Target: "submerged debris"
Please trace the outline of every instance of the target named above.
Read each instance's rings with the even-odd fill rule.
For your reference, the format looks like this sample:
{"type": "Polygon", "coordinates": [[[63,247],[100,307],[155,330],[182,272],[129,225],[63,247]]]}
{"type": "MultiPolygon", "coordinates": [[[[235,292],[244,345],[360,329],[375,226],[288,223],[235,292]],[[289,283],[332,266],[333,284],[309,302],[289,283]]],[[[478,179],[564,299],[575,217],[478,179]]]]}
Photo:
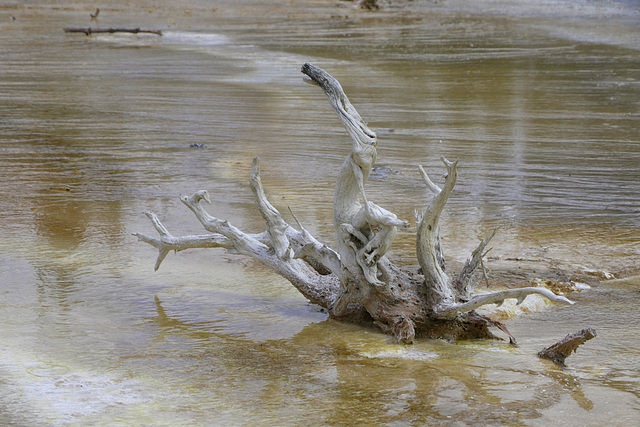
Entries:
{"type": "Polygon", "coordinates": [[[380,7],[377,0],[360,0],[358,4],[361,9],[372,10],[378,10],[380,7]]]}
{"type": "Polygon", "coordinates": [[[379,166],[377,167],[373,167],[370,174],[369,178],[376,179],[382,179],[387,177],[392,174],[397,174],[398,172],[393,170],[391,167],[385,166],[379,166]]]}
{"type": "Polygon", "coordinates": [[[561,366],[565,367],[565,359],[572,354],[571,353],[576,351],[578,347],[596,336],[596,331],[592,328],[587,328],[576,333],[567,335],[566,337],[554,344],[544,349],[538,353],[538,357],[548,359],[561,366]]]}

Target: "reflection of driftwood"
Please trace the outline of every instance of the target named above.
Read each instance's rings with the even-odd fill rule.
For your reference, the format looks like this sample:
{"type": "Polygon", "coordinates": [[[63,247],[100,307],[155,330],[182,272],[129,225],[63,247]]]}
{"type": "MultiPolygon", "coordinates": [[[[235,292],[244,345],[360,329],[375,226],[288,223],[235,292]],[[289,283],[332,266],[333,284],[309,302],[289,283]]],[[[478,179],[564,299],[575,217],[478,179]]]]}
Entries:
{"type": "Polygon", "coordinates": [[[67,27],[63,29],[65,32],[78,33],[83,33],[89,35],[95,33],[114,33],[121,32],[138,34],[139,33],[147,33],[159,35],[163,33],[159,30],[146,30],[138,28],[101,28],[79,27],[67,27]]]}
{"type": "Polygon", "coordinates": [[[574,352],[576,351],[579,346],[596,336],[596,331],[591,328],[587,328],[576,333],[567,335],[566,337],[554,344],[544,349],[538,353],[538,357],[549,359],[561,366],[565,366],[564,360],[574,352]]]}

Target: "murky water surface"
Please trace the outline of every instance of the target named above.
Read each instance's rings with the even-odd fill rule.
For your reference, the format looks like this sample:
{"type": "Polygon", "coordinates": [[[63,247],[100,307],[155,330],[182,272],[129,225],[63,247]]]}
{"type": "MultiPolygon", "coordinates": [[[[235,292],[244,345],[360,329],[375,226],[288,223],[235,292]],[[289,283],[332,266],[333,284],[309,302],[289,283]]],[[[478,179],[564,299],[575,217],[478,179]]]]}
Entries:
{"type": "MultiPolygon", "coordinates": [[[[408,220],[428,198],[416,169],[419,162],[436,177],[443,171],[438,157],[460,158],[460,177],[442,224],[445,252],[454,270],[481,238],[500,225],[488,269],[523,285],[543,274],[560,279],[637,276],[640,235],[640,16],[635,2],[542,2],[506,7],[500,2],[400,2],[376,14],[357,11],[350,3],[320,2],[218,2],[150,2],[145,7],[105,1],[97,22],[88,18],[95,5],[72,0],[60,6],[39,6],[37,2],[10,2],[0,7],[0,179],[0,423],[20,425],[301,425],[470,425],[634,425],[640,418],[639,280],[606,282],[574,296],[576,306],[548,308],[507,321],[520,343],[517,349],[500,342],[419,342],[411,347],[398,347],[382,334],[329,320],[284,281],[253,261],[209,249],[172,254],[154,274],[155,250],[136,241],[131,232],[154,233],[142,212],[153,209],[175,235],[203,233],[196,220],[177,197],[205,188],[215,201],[209,211],[247,231],[263,231],[247,182],[252,156],[261,156],[263,180],[273,204],[285,211],[288,205],[312,234],[331,244],[332,183],[351,143],[320,90],[302,83],[299,67],[307,60],[328,70],[340,80],[355,106],[379,134],[379,166],[391,169],[368,183],[369,198],[408,220]],[[585,327],[595,327],[599,337],[582,346],[564,370],[537,358],[535,353],[562,337],[585,327]],[[159,27],[165,35],[65,35],[63,26],[159,27]]],[[[392,257],[406,264],[414,263],[413,235],[399,235],[392,257]]]]}

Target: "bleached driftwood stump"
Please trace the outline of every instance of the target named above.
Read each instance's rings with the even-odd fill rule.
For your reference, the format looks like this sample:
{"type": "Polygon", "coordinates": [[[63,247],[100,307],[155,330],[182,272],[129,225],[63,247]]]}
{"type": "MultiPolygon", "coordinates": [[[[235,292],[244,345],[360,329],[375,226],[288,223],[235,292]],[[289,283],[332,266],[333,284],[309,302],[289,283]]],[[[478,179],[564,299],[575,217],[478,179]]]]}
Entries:
{"type": "Polygon", "coordinates": [[[302,72],[323,89],[335,111],[353,140],[352,150],[343,163],[337,181],[333,206],[333,216],[337,242],[335,251],[314,238],[298,223],[296,228],[287,223],[277,209],[268,202],[262,187],[258,158],[254,158],[250,181],[256,204],[266,223],[266,230],[258,235],[244,233],[225,220],[215,218],[206,211],[200,201],[211,202],[205,190],[181,198],[210,234],[179,237],[172,236],[153,213],[146,213],[159,234],[159,239],[135,232],[137,238],[159,249],[156,270],[171,249],[177,251],[192,248],[226,248],[232,252],[255,258],[289,281],[311,302],[327,309],[331,317],[377,326],[400,342],[410,343],[417,337],[445,338],[450,340],[494,337],[487,327],[497,327],[508,333],[503,325],[478,314],[474,310],[482,305],[502,303],[506,298],[516,298],[520,302],[529,294],[540,294],[554,301],[572,304],[568,299],[541,288],[514,289],[473,296],[474,283],[470,278],[481,262],[486,245],[493,235],[481,242],[456,279],[451,279],[445,272],[438,225],[439,219],[457,179],[457,162],[442,158],[447,174],[443,189],[433,183],[421,166],[419,171],[425,184],[434,196],[418,218],[417,256],[421,269],[416,272],[394,265],[385,255],[396,235],[397,227],[408,227],[408,222],[399,219],[391,212],[369,201],[366,196],[365,185],[376,159],[377,136],[365,123],[349,101],[338,81],[323,70],[307,63],[303,65],[302,72]]]}

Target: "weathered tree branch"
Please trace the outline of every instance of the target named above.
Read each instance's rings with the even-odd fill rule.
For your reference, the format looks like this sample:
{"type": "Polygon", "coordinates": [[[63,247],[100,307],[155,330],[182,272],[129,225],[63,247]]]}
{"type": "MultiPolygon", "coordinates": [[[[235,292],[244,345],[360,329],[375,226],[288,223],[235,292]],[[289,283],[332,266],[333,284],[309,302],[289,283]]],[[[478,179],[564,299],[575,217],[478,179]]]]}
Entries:
{"type": "MultiPolygon", "coordinates": [[[[335,111],[357,147],[354,146],[354,151],[365,150],[369,146],[377,147],[377,136],[366,124],[357,111],[350,102],[343,90],[340,84],[335,78],[325,71],[309,63],[305,63],[302,67],[301,71],[311,79],[316,84],[322,88],[335,111]]],[[[374,152],[368,150],[366,156],[374,152]]],[[[373,154],[373,160],[375,163],[375,154],[373,154]]]]}
{"type": "Polygon", "coordinates": [[[452,318],[461,313],[465,313],[476,309],[482,306],[490,304],[496,304],[499,306],[503,303],[505,299],[512,298],[518,299],[517,304],[521,304],[528,295],[536,294],[541,295],[554,302],[560,302],[571,305],[575,303],[563,296],[556,295],[551,291],[544,288],[526,287],[524,288],[510,289],[498,291],[490,293],[477,295],[473,297],[468,301],[449,304],[442,304],[434,307],[434,314],[440,318],[452,318]]]}
{"type": "Polygon", "coordinates": [[[561,366],[565,367],[565,359],[570,356],[574,352],[576,352],[578,347],[596,336],[596,332],[593,328],[588,328],[572,334],[569,334],[564,338],[556,343],[544,349],[538,353],[538,357],[548,359],[561,366]]]}
{"type": "Polygon", "coordinates": [[[472,253],[470,257],[465,263],[457,278],[452,283],[452,287],[457,293],[459,299],[465,300],[469,299],[475,288],[475,287],[471,280],[473,274],[479,265],[482,266],[482,260],[490,249],[485,252],[484,250],[488,243],[495,235],[498,229],[498,228],[493,230],[491,235],[484,239],[472,253]]]}
{"type": "Polygon", "coordinates": [[[452,319],[462,313],[466,313],[488,304],[500,304],[507,298],[517,298],[519,305],[529,294],[539,294],[553,301],[573,304],[573,302],[546,289],[532,287],[516,289],[512,289],[470,297],[474,287],[469,279],[485,254],[484,249],[495,233],[482,241],[474,251],[456,280],[452,281],[445,272],[439,233],[439,219],[457,178],[457,161],[451,162],[444,158],[440,158],[448,169],[443,190],[434,184],[421,166],[419,167],[424,183],[435,195],[430,204],[424,211],[419,219],[417,238],[417,257],[425,278],[425,288],[435,317],[439,318],[452,319]]]}
{"type": "Polygon", "coordinates": [[[291,257],[290,245],[285,231],[290,227],[282,218],[279,212],[271,205],[267,199],[263,189],[260,174],[259,161],[258,157],[254,157],[250,179],[250,186],[254,194],[257,207],[267,224],[267,232],[271,239],[271,244],[277,257],[281,259],[287,259],[291,257]]]}
{"type": "MultiPolygon", "coordinates": [[[[338,81],[325,71],[306,62],[301,71],[322,88],[341,121],[353,140],[352,152],[343,163],[336,185],[333,209],[335,227],[342,267],[359,282],[362,275],[370,285],[381,286],[385,284],[378,277],[379,270],[378,266],[395,237],[397,226],[408,226],[407,222],[399,220],[394,214],[368,201],[364,189],[364,185],[376,160],[377,136],[367,125],[348,99],[338,81]],[[360,196],[364,203],[360,204],[360,196]]],[[[348,278],[343,275],[343,283],[347,287],[348,278]]]]}
{"type": "Polygon", "coordinates": [[[208,231],[222,235],[230,240],[234,249],[240,253],[260,259],[267,259],[270,255],[268,246],[249,235],[244,233],[226,220],[221,220],[212,216],[204,209],[200,203],[203,200],[210,205],[210,199],[207,191],[201,190],[190,196],[182,196],[181,200],[185,205],[191,209],[204,228],[208,231]]]}
{"type": "Polygon", "coordinates": [[[251,184],[258,208],[266,219],[268,231],[258,234],[245,234],[227,221],[216,218],[207,213],[200,203],[203,200],[210,204],[210,199],[207,191],[199,191],[190,196],[181,197],[182,202],[191,209],[206,230],[215,234],[210,235],[173,237],[153,213],[146,213],[161,239],[150,237],[140,233],[134,233],[140,240],[157,248],[159,253],[155,268],[156,270],[171,250],[178,251],[194,248],[225,248],[232,252],[246,255],[254,258],[273,269],[277,273],[289,280],[310,301],[328,309],[334,305],[338,293],[339,279],[337,274],[325,275],[318,274],[316,270],[321,267],[335,273],[341,273],[339,254],[319,242],[305,230],[299,232],[285,223],[279,212],[267,201],[261,182],[259,170],[259,162],[256,157],[253,164],[251,179],[251,184]],[[280,256],[275,248],[280,244],[280,256]],[[309,264],[314,265],[315,270],[310,268],[309,264]]]}
{"type": "Polygon", "coordinates": [[[172,236],[162,224],[154,213],[147,211],[145,213],[160,236],[160,240],[140,233],[133,233],[138,239],[155,247],[159,250],[159,254],[153,271],[157,271],[163,261],[171,250],[178,251],[195,248],[216,248],[220,247],[228,249],[232,247],[231,241],[227,238],[219,234],[176,237],[172,236]]]}
{"type": "Polygon", "coordinates": [[[324,275],[332,273],[340,278],[342,274],[342,269],[339,255],[336,252],[320,242],[307,231],[301,224],[292,212],[291,213],[301,231],[293,233],[294,229],[290,226],[287,230],[294,254],[293,258],[300,258],[304,259],[312,265],[319,273],[324,275]]]}
{"type": "Polygon", "coordinates": [[[441,189],[431,181],[420,165],[419,167],[423,180],[429,189],[436,194],[419,219],[417,235],[417,258],[425,278],[425,285],[428,297],[433,304],[450,304],[455,302],[455,295],[450,285],[450,280],[444,269],[444,260],[440,241],[439,226],[439,218],[455,185],[457,177],[457,161],[451,162],[445,158],[440,157],[447,170],[444,188],[441,189]]]}
{"type": "MultiPolygon", "coordinates": [[[[238,253],[231,240],[220,234],[197,235],[176,237],[170,234],[154,213],[150,212],[144,212],[160,235],[160,239],[140,233],[133,233],[138,239],[157,248],[160,252],[154,270],[158,270],[160,265],[170,251],[180,251],[198,248],[224,248],[233,253],[238,253]]],[[[337,275],[341,272],[339,254],[320,242],[304,229],[298,231],[289,226],[286,230],[288,239],[291,243],[291,248],[295,250],[293,258],[299,258],[308,261],[313,260],[316,265],[327,271],[323,274],[333,273],[337,275]]],[[[251,238],[268,246],[271,242],[270,235],[266,232],[258,234],[248,234],[251,238]]]]}

